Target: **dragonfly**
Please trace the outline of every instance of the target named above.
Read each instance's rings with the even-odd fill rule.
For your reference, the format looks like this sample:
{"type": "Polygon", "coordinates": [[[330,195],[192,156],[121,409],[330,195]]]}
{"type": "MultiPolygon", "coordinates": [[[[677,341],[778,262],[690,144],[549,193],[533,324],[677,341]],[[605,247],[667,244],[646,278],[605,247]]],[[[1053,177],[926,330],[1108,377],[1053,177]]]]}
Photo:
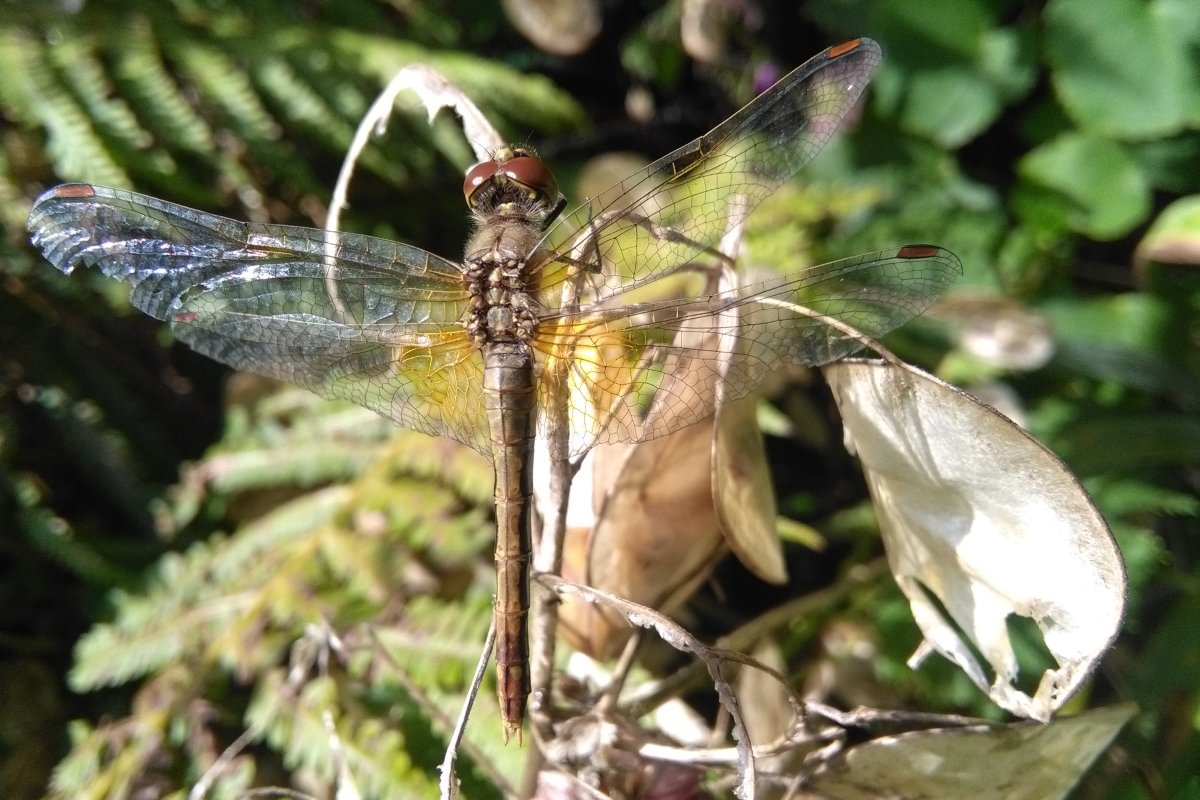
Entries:
{"type": "Polygon", "coordinates": [[[846,356],[925,311],[962,271],[958,258],[938,246],[913,243],[743,285],[703,282],[698,293],[680,293],[681,276],[706,276],[731,264],[719,247],[724,235],[822,149],[857,103],[882,56],[877,43],[863,37],[828,48],[790,73],[710,132],[647,165],[599,197],[569,212],[549,167],[527,146],[504,147],[466,173],[463,193],[476,226],[458,262],[407,244],[359,234],[236,221],[120,189],[73,183],[50,189],[34,203],[27,226],[46,260],[66,274],[83,265],[129,284],[132,305],[169,325],[176,339],[223,363],[359,403],[408,428],[467,444],[491,461],[495,471],[497,692],[506,739],[523,726],[530,686],[527,633],[534,441],[539,435],[560,436],[555,456],[577,462],[597,444],[638,442],[669,434],[710,416],[718,403],[749,394],[767,377],[794,365],[820,365],[846,356]]]}

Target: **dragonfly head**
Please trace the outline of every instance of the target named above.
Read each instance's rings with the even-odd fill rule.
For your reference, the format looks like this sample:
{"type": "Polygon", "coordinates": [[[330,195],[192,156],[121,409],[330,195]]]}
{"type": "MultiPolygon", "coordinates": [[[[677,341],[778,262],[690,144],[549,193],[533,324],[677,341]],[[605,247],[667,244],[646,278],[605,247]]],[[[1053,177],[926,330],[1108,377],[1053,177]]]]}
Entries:
{"type": "Polygon", "coordinates": [[[468,170],[464,183],[464,194],[468,207],[477,214],[487,216],[496,214],[529,217],[544,227],[558,215],[565,203],[553,175],[545,163],[530,150],[522,147],[505,147],[495,153],[492,159],[477,164],[468,170]]]}

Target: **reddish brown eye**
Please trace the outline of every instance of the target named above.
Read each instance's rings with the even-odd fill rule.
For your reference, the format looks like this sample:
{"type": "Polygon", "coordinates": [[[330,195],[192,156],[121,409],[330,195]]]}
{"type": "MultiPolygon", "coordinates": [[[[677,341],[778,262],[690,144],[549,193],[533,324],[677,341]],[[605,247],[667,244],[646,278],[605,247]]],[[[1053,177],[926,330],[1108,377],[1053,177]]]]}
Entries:
{"type": "Polygon", "coordinates": [[[464,183],[464,194],[468,202],[469,202],[477,189],[486,181],[495,175],[499,169],[499,165],[494,161],[486,161],[475,165],[467,172],[464,183]]]}
{"type": "Polygon", "coordinates": [[[506,175],[518,183],[531,189],[552,201],[557,197],[558,191],[556,182],[551,172],[540,159],[530,156],[518,156],[504,163],[503,170],[506,175]]]}

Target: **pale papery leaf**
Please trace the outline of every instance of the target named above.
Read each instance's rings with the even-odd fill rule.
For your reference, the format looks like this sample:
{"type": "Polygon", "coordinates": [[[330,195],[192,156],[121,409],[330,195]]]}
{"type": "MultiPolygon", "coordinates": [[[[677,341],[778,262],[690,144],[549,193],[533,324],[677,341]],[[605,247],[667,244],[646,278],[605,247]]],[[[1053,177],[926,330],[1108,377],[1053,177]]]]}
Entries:
{"type": "Polygon", "coordinates": [[[913,367],[857,359],[823,369],[842,414],[848,448],[859,455],[877,512],[891,568],[926,639],[910,661],[914,666],[934,649],[955,663],[1002,708],[1025,717],[1046,721],[1079,687],[1117,633],[1123,612],[1126,582],[1120,553],[1101,515],[1065,465],[1011,421],[957,389],[913,367]],[[1017,664],[1006,626],[1011,616],[1029,617],[1037,626],[1058,666],[1045,670],[1032,697],[1017,687],[1017,664]],[[987,660],[980,664],[972,646],[987,660]]]}
{"type": "MultiPolygon", "coordinates": [[[[712,498],[709,459],[713,424],[706,422],[685,428],[673,435],[630,446],[601,446],[588,457],[593,469],[575,484],[584,487],[589,476],[595,500],[573,493],[570,519],[575,523],[587,523],[585,511],[596,508],[591,523],[570,526],[564,546],[564,576],[659,610],[669,611],[681,605],[708,576],[725,549],[712,498]]],[[[611,657],[632,631],[621,616],[604,606],[565,597],[559,611],[560,629],[574,647],[598,658],[611,657]]]]}
{"type": "Polygon", "coordinates": [[[1140,282],[1145,283],[1152,264],[1162,264],[1191,266],[1200,265],[1200,195],[1191,195],[1173,201],[1156,219],[1137,246],[1134,256],[1135,270],[1140,282]]]}
{"type": "Polygon", "coordinates": [[[776,527],[777,505],[763,439],[757,423],[758,397],[751,396],[722,404],[717,410],[712,441],[713,466],[712,475],[712,493],[721,529],[731,550],[746,567],[764,581],[776,584],[786,583],[787,575],[782,548],[776,527]]]}
{"type": "Polygon", "coordinates": [[[466,94],[439,72],[423,65],[411,65],[400,70],[389,84],[388,88],[382,97],[386,97],[387,93],[398,93],[405,90],[412,91],[418,96],[428,115],[431,123],[439,111],[444,108],[452,110],[461,120],[464,136],[473,148],[477,159],[481,161],[492,158],[497,151],[505,147],[507,143],[486,117],[466,94]]]}
{"type": "Polygon", "coordinates": [[[602,24],[601,5],[595,0],[503,0],[502,6],[509,21],[523,36],[545,52],[561,56],[578,55],[588,48],[600,32],[602,24]]]}
{"type": "Polygon", "coordinates": [[[718,62],[724,54],[726,47],[724,24],[726,20],[726,6],[716,0],[684,0],[681,7],[680,18],[680,41],[685,51],[694,59],[702,63],[709,64],[718,62]]]}
{"type": "Polygon", "coordinates": [[[806,784],[813,793],[800,796],[828,800],[924,800],[928,798],[971,798],[975,800],[1054,800],[1065,796],[1136,710],[1130,704],[1057,719],[1045,724],[1023,722],[1004,725],[983,725],[925,730],[880,737],[851,748],[816,771],[806,784]]]}

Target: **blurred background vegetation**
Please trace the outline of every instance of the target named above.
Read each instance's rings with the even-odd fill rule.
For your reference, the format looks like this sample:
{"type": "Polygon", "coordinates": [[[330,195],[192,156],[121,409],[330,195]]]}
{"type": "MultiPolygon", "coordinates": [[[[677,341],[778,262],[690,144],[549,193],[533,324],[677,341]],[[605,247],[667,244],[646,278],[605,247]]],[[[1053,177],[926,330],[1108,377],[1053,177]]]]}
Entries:
{"type": "MultiPolygon", "coordinates": [[[[33,198],[67,179],[118,185],[238,218],[320,226],[339,164],[359,118],[394,70],[411,62],[435,66],[462,87],[505,134],[539,148],[571,198],[590,158],[622,150],[653,159],[710,128],[777,76],[834,42],[866,34],[887,53],[859,118],[803,175],[759,245],[783,269],[904,242],[933,241],[959,254],[966,273],[933,320],[896,344],[905,356],[1001,404],[1070,465],[1106,517],[1125,555],[1131,586],[1124,632],[1074,708],[1133,701],[1142,709],[1076,792],[1076,798],[1200,797],[1200,499],[1200,200],[1200,17],[1192,0],[849,0],[564,4],[401,1],[68,0],[0,3],[0,547],[0,708],[0,796],[13,799],[53,797],[157,797],[185,790],[242,730],[258,736],[213,791],[225,798],[250,785],[284,784],[321,793],[333,767],[322,715],[336,708],[350,768],[370,795],[431,796],[445,735],[438,713],[453,712],[487,626],[490,594],[490,469],[470,452],[394,428],[368,412],[236,375],[174,344],[157,324],[130,311],[123,288],[90,274],[67,280],[34,255],[23,227],[33,198]]],[[[837,583],[850,563],[877,563],[881,550],[862,485],[820,387],[804,387],[775,400],[802,434],[769,441],[782,509],[808,533],[788,545],[789,587],[738,591],[750,578],[730,563],[695,606],[714,634],[785,598],[837,583]]],[[[369,149],[353,188],[348,226],[456,257],[469,228],[458,187],[472,156],[453,122],[400,113],[369,149]]],[[[852,632],[878,649],[857,679],[864,702],[998,717],[981,695],[945,664],[903,666],[919,637],[899,593],[882,573],[789,632],[797,681],[828,655],[827,631],[852,632]]],[[[497,746],[495,711],[482,701],[464,777],[469,797],[495,797],[498,775],[519,776],[522,751],[497,746]]]]}

